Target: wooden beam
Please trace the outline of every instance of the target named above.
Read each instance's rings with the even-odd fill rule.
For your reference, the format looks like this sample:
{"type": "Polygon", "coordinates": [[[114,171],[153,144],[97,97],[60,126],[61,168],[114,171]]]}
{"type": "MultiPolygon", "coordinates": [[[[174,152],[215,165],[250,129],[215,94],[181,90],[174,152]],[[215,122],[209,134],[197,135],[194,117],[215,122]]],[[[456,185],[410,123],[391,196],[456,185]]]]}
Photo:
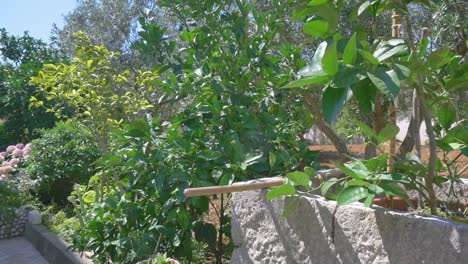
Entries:
{"type": "MultiPolygon", "coordinates": [[[[270,187],[282,185],[285,177],[279,176],[276,177],[264,178],[234,183],[232,185],[203,187],[189,188],[185,189],[184,194],[186,197],[203,196],[208,196],[218,194],[222,194],[238,192],[253,190],[270,188],[270,187]]],[[[323,181],[324,180],[334,177],[340,178],[345,174],[341,170],[337,169],[330,169],[328,170],[321,170],[316,173],[322,177],[323,181]]]]}

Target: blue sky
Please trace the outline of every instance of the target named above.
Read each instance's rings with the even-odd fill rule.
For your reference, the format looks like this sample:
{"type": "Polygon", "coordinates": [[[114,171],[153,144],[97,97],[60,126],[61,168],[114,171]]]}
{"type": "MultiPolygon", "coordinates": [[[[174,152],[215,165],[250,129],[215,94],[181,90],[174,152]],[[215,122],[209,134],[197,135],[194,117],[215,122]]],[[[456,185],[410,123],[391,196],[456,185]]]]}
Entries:
{"type": "Polygon", "coordinates": [[[27,30],[31,36],[42,39],[44,41],[49,42],[53,23],[56,23],[59,27],[63,26],[63,15],[64,15],[73,10],[76,5],[76,0],[0,0],[0,28],[5,28],[7,32],[13,35],[21,35],[27,30]]]}

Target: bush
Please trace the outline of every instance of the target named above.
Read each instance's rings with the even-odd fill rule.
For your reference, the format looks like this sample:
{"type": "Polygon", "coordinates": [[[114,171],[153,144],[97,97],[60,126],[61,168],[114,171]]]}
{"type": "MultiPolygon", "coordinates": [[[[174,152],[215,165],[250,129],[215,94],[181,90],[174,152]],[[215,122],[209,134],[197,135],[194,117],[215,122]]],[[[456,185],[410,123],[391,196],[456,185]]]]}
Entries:
{"type": "Polygon", "coordinates": [[[74,233],[78,230],[80,226],[78,221],[79,220],[73,217],[69,217],[65,211],[61,210],[55,213],[51,212],[56,208],[52,206],[48,208],[49,209],[42,213],[44,221],[44,223],[51,231],[59,236],[66,241],[70,243],[72,242],[72,237],[74,233]]]}
{"type": "Polygon", "coordinates": [[[32,180],[35,180],[37,184],[35,190],[42,202],[49,203],[53,201],[59,204],[65,204],[68,196],[72,190],[75,183],[82,184],[87,183],[89,179],[95,172],[95,167],[93,164],[101,155],[100,147],[98,148],[92,135],[86,127],[75,121],[59,122],[56,127],[52,129],[43,131],[41,137],[33,141],[34,148],[33,148],[26,171],[32,180]]]}
{"type": "Polygon", "coordinates": [[[7,220],[14,216],[14,210],[22,206],[23,205],[22,200],[23,198],[18,191],[13,184],[9,183],[10,182],[0,180],[0,218],[6,218],[7,220]]]}

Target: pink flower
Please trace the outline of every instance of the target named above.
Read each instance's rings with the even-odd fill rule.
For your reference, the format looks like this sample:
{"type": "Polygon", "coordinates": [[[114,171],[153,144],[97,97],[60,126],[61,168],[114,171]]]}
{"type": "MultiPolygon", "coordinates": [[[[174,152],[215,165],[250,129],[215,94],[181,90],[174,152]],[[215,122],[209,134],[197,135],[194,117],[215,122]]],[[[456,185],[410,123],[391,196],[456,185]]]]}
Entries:
{"type": "Polygon", "coordinates": [[[13,156],[19,157],[23,156],[23,151],[20,149],[15,149],[12,154],[13,154],[13,156]]]}
{"type": "Polygon", "coordinates": [[[0,157],[0,162],[3,162],[5,159],[1,154],[0,157]]]}
{"type": "Polygon", "coordinates": [[[22,149],[21,150],[26,146],[24,144],[20,143],[16,145],[17,150],[18,149],[22,149]]]}
{"type": "Polygon", "coordinates": [[[32,147],[32,143],[27,143],[29,144],[26,144],[25,148],[27,148],[31,149],[32,147]]]}
{"type": "Polygon", "coordinates": [[[2,167],[11,166],[10,162],[6,161],[5,160],[2,164],[2,167]]]}
{"type": "Polygon", "coordinates": [[[3,156],[5,159],[8,155],[8,153],[7,152],[0,152],[0,156],[3,156]]]}
{"type": "Polygon", "coordinates": [[[4,175],[5,174],[9,174],[12,170],[13,172],[13,167],[11,166],[3,166],[4,175]]]}
{"type": "Polygon", "coordinates": [[[23,151],[23,155],[29,155],[31,153],[31,149],[29,148],[24,148],[23,151]]]}
{"type": "Polygon", "coordinates": [[[7,174],[1,174],[0,177],[0,181],[3,180],[7,179],[9,175],[7,174]]]}
{"type": "Polygon", "coordinates": [[[7,151],[8,153],[12,153],[16,148],[16,146],[12,145],[11,145],[7,147],[7,151]]]}
{"type": "Polygon", "coordinates": [[[20,159],[16,158],[14,158],[9,161],[11,165],[18,165],[20,163],[20,159]]]}

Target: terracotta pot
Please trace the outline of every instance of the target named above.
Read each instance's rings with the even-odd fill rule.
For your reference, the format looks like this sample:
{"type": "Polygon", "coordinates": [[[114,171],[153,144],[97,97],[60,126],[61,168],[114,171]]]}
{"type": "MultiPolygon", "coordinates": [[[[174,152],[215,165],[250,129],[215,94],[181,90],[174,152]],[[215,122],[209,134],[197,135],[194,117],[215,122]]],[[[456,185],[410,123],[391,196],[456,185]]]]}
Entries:
{"type": "MultiPolygon", "coordinates": [[[[373,203],[373,204],[386,208],[388,208],[403,211],[408,211],[409,206],[407,202],[401,198],[399,197],[392,197],[390,200],[385,197],[381,197],[383,198],[374,198],[373,203]]],[[[418,204],[418,202],[417,198],[413,197],[411,198],[410,198],[412,205],[413,203],[413,208],[417,208],[418,204]]]]}

